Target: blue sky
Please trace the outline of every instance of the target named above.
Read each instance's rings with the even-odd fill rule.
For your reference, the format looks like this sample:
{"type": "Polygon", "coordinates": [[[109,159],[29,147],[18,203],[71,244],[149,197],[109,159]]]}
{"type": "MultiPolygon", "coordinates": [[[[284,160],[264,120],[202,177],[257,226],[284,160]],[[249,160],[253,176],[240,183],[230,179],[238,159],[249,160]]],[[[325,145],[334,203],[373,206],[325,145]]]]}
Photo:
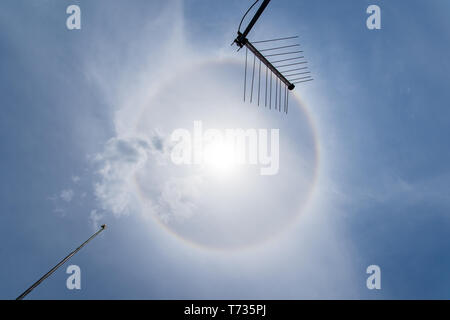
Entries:
{"type": "MultiPolygon", "coordinates": [[[[110,227],[69,262],[81,266],[83,289],[70,291],[65,286],[64,267],[31,293],[29,299],[284,298],[288,299],[329,298],[372,299],[449,298],[450,169],[446,137],[450,136],[449,83],[450,4],[443,0],[349,1],[272,1],[249,39],[298,34],[316,81],[296,88],[316,129],[320,159],[318,179],[308,206],[291,226],[266,243],[244,249],[228,251],[206,249],[180,240],[152,219],[127,177],[140,172],[137,164],[155,151],[140,144],[143,134],[160,130],[163,136],[174,125],[191,120],[183,107],[211,90],[205,100],[219,106],[200,106],[191,113],[212,123],[218,118],[229,124],[236,112],[221,108],[219,86],[227,94],[240,96],[229,79],[242,80],[241,68],[210,71],[219,77],[210,86],[196,90],[185,83],[200,84],[198,76],[182,69],[199,62],[227,58],[243,59],[231,46],[239,21],[251,1],[2,1],[0,13],[1,96],[0,139],[1,152],[0,214],[0,298],[13,299],[95,230],[93,216],[110,227]],[[382,267],[382,291],[371,291],[366,288],[366,267],[374,263],[382,267]],[[82,11],[82,30],[67,31],[65,10],[69,4],[79,4],[82,11]],[[382,30],[371,31],[366,28],[366,7],[377,3],[382,9],[382,30]],[[180,104],[161,104],[179,96],[180,104]],[[141,119],[139,133],[132,124],[141,119]],[[110,174],[100,170],[111,167],[110,174]],[[167,81],[176,87],[167,89],[167,81]],[[178,78],[185,82],[169,82],[178,78]]],[[[251,106],[242,115],[242,124],[262,123],[287,131],[285,141],[311,165],[314,158],[306,152],[310,132],[299,108],[285,117],[251,106]]],[[[166,178],[174,179],[174,173],[147,167],[143,178],[156,185],[148,197],[152,201],[166,178]]],[[[281,174],[274,183],[296,191],[297,168],[290,162],[291,178],[281,174]]],[[[257,195],[247,203],[238,200],[233,209],[251,211],[257,195]]],[[[292,209],[288,200],[275,194],[271,205],[282,204],[286,210],[292,209]]]]}

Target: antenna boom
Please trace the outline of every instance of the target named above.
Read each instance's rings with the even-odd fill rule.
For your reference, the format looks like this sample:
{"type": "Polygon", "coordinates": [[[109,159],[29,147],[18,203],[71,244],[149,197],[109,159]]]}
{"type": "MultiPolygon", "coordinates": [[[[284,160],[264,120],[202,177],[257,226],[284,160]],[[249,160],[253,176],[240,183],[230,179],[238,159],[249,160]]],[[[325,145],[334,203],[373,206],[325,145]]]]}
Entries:
{"type": "Polygon", "coordinates": [[[95,233],[87,240],[76,249],[73,251],[48,272],[37,281],[25,291],[18,297],[17,296],[16,300],[21,300],[26,296],[35,288],[52,274],[61,266],[66,262],[79,251],[83,247],[94,238],[107,227],[104,223],[99,230],[95,233]]]}

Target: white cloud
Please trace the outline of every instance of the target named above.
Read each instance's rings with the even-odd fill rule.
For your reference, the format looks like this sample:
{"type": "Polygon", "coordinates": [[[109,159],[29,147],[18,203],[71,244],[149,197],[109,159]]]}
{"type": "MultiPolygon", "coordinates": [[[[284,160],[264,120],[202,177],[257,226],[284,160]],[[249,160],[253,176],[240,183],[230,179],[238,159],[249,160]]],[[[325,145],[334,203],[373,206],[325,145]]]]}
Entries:
{"type": "Polygon", "coordinates": [[[100,213],[99,214],[97,210],[93,210],[90,212],[89,219],[95,230],[99,229],[100,225],[100,221],[104,218],[104,214],[100,213]]]}
{"type": "Polygon", "coordinates": [[[174,220],[180,221],[192,217],[199,209],[197,203],[200,196],[200,192],[199,187],[201,183],[201,177],[197,177],[189,176],[190,177],[178,178],[171,178],[161,186],[161,193],[156,200],[157,204],[155,208],[156,212],[164,223],[169,224],[174,220]]]}
{"type": "Polygon", "coordinates": [[[66,190],[62,190],[60,194],[60,198],[66,202],[71,202],[73,198],[75,193],[74,192],[72,189],[64,189],[66,190]]]}
{"type": "Polygon", "coordinates": [[[147,161],[150,148],[150,144],[145,139],[139,138],[112,138],[107,143],[104,152],[96,156],[94,160],[99,167],[98,173],[101,180],[94,185],[95,195],[99,201],[103,210],[107,210],[118,216],[130,213],[130,206],[133,195],[133,174],[147,161]]]}

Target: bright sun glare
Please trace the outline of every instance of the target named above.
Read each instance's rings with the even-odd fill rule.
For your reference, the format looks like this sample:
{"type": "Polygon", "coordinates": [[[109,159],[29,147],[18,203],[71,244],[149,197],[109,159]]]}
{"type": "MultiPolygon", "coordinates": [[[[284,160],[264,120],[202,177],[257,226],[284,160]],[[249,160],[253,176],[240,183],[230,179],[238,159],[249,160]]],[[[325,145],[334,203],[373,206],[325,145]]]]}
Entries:
{"type": "Polygon", "coordinates": [[[204,152],[204,161],[206,165],[214,170],[214,173],[221,174],[228,174],[232,172],[236,168],[237,164],[237,155],[235,149],[233,145],[222,142],[215,141],[210,143],[205,147],[204,152]]]}
{"type": "Polygon", "coordinates": [[[138,121],[137,134],[151,138],[155,136],[155,129],[167,142],[166,152],[155,152],[135,176],[138,192],[143,208],[149,208],[149,216],[154,216],[164,229],[191,243],[210,248],[235,249],[262,242],[281,232],[294,223],[310,198],[316,177],[317,161],[315,132],[306,112],[295,97],[291,98],[289,119],[278,119],[281,115],[269,109],[259,110],[244,103],[240,94],[241,80],[237,81],[243,65],[226,61],[214,61],[176,74],[176,79],[187,85],[175,86],[170,80],[148,99],[138,121]],[[278,146],[280,131],[287,147],[278,146]],[[202,94],[192,94],[199,88],[203,88],[202,94]]]}

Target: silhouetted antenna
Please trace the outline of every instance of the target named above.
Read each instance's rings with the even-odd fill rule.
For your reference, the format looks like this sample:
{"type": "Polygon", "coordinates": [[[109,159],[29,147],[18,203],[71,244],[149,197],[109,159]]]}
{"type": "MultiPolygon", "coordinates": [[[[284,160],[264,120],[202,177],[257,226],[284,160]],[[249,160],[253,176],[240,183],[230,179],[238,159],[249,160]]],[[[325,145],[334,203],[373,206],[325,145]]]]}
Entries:
{"type": "Polygon", "coordinates": [[[301,45],[299,44],[293,44],[295,45],[291,45],[279,47],[264,49],[260,50],[261,52],[270,51],[282,49],[294,47],[297,47],[301,45]]]}
{"type": "Polygon", "coordinates": [[[247,70],[248,54],[248,49],[246,48],[245,65],[244,83],[244,101],[245,103],[246,96],[245,91],[246,93],[247,76],[247,70]]]}
{"type": "Polygon", "coordinates": [[[37,281],[19,296],[15,299],[17,300],[21,300],[26,296],[35,288],[40,284],[52,274],[60,267],[79,251],[82,248],[94,238],[106,228],[106,224],[103,224],[100,229],[95,233],[87,240],[83,243],[76,249],[73,251],[48,272],[37,281]]]}
{"type": "Polygon", "coordinates": [[[275,99],[274,103],[275,101],[274,107],[275,105],[275,110],[277,110],[278,94],[278,81],[280,80],[276,79],[275,84],[275,99]]]}
{"type": "Polygon", "coordinates": [[[302,83],[312,81],[313,79],[312,78],[307,80],[294,82],[294,84],[302,83]]]}
{"type": "Polygon", "coordinates": [[[266,55],[266,57],[270,57],[277,56],[286,55],[299,53],[303,53],[303,51],[292,51],[294,52],[289,52],[281,53],[266,55]]]}
{"type": "Polygon", "coordinates": [[[258,88],[258,107],[260,103],[260,95],[261,79],[261,61],[259,61],[259,73],[258,88]]]}
{"type": "Polygon", "coordinates": [[[241,32],[241,27],[245,18],[260,0],[256,0],[245,13],[240,22],[238,29],[237,36],[233,43],[239,47],[238,51],[245,46],[244,98],[246,102],[247,92],[247,78],[248,50],[253,54],[253,60],[252,75],[250,89],[250,103],[252,103],[255,77],[256,59],[259,59],[258,70],[258,83],[257,104],[260,105],[261,95],[261,89],[264,89],[264,105],[272,110],[272,103],[274,104],[274,108],[280,112],[283,104],[283,110],[286,114],[288,111],[289,91],[293,90],[296,84],[307,82],[313,80],[309,72],[296,72],[294,71],[307,70],[308,66],[295,68],[297,66],[306,65],[305,57],[301,55],[304,51],[296,49],[301,45],[292,41],[297,41],[298,36],[290,36],[250,42],[247,37],[251,30],[271,0],[263,0],[261,5],[243,32],[241,32]],[[266,67],[265,74],[265,82],[261,80],[262,65],[266,67]],[[273,81],[275,86],[274,99],[272,102],[273,81]],[[259,48],[254,47],[255,43],[259,48]],[[284,92],[281,90],[284,85],[284,92]],[[275,75],[275,81],[272,79],[275,75]],[[262,53],[269,53],[265,55],[262,53]]]}
{"type": "Polygon", "coordinates": [[[265,79],[265,107],[267,107],[267,93],[268,77],[268,69],[266,66],[265,79]]]}
{"type": "Polygon", "coordinates": [[[288,77],[300,75],[309,74],[311,73],[309,71],[307,72],[294,73],[287,75],[286,76],[288,77]]]}
{"type": "Polygon", "coordinates": [[[279,108],[279,111],[281,111],[281,104],[282,100],[281,91],[282,91],[281,80],[279,83],[279,106],[278,104],[279,108]]]}
{"type": "Polygon", "coordinates": [[[253,41],[253,43],[263,43],[277,41],[283,40],[287,40],[291,39],[298,38],[298,36],[291,36],[293,37],[289,37],[274,39],[267,40],[257,41],[253,41]]]}
{"type": "Polygon", "coordinates": [[[254,77],[255,72],[255,68],[256,56],[254,56],[253,63],[252,75],[251,88],[250,103],[252,103],[253,93],[254,77]]]}
{"type": "Polygon", "coordinates": [[[270,75],[270,90],[269,105],[269,109],[271,109],[272,103],[272,84],[273,74],[271,70],[270,75]]]}
{"type": "Polygon", "coordinates": [[[285,73],[301,70],[305,70],[308,68],[306,67],[300,67],[302,68],[297,68],[284,71],[284,73],[285,73]]]}

